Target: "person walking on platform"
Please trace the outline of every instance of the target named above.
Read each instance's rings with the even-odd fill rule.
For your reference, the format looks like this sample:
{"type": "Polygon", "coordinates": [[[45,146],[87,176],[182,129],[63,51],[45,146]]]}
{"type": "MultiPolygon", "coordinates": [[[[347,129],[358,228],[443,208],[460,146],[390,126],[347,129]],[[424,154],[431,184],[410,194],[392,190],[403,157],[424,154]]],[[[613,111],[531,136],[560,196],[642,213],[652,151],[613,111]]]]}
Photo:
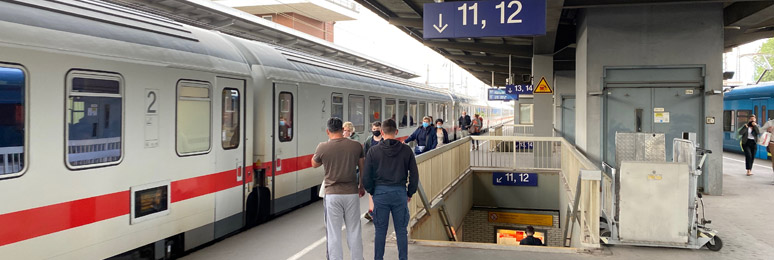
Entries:
{"type": "Polygon", "coordinates": [[[416,140],[417,144],[414,150],[415,154],[418,155],[431,150],[435,148],[437,144],[436,134],[435,127],[430,127],[432,121],[429,117],[424,116],[422,125],[415,130],[403,143],[408,143],[412,141],[416,140]]]}
{"type": "Polygon", "coordinates": [[[317,168],[324,165],[325,174],[324,185],[325,195],[323,201],[326,226],[327,246],[327,260],[338,260],[343,259],[343,251],[341,247],[341,241],[342,225],[346,223],[347,241],[352,259],[363,260],[363,250],[360,220],[360,198],[366,193],[362,185],[362,178],[358,178],[355,172],[358,165],[362,170],[364,163],[364,152],[360,143],[344,137],[342,120],[334,117],[328,120],[326,132],[329,140],[318,145],[311,161],[312,167],[317,168]]]}
{"type": "Polygon", "coordinates": [[[370,149],[366,157],[364,172],[363,183],[368,193],[373,196],[374,210],[373,214],[375,231],[374,248],[374,260],[383,260],[385,249],[386,236],[389,224],[389,217],[391,213],[397,241],[399,260],[408,260],[408,249],[407,228],[409,217],[408,204],[417,190],[419,180],[416,159],[410,147],[395,139],[398,131],[395,121],[387,120],[382,123],[382,133],[383,141],[370,149]]]}
{"type": "Polygon", "coordinates": [[[747,123],[740,128],[738,133],[741,137],[740,140],[742,148],[745,154],[745,160],[746,164],[747,176],[751,176],[754,174],[751,172],[757,149],[757,141],[760,130],[757,123],[755,115],[752,115],[747,123]]]}
{"type": "Polygon", "coordinates": [[[535,232],[534,227],[530,226],[527,226],[525,232],[527,236],[520,241],[520,245],[542,246],[545,246],[541,240],[541,239],[533,237],[535,232]]]}
{"type": "MultiPolygon", "coordinates": [[[[376,145],[380,143],[383,139],[381,135],[381,122],[376,121],[372,123],[372,135],[365,141],[363,145],[364,149],[364,154],[367,156],[369,149],[376,145]]],[[[372,214],[374,207],[373,198],[369,195],[369,211],[364,214],[364,218],[368,220],[368,221],[372,221],[372,214]]]]}
{"type": "Polygon", "coordinates": [[[437,139],[437,143],[436,148],[440,147],[450,142],[448,136],[448,132],[443,127],[443,123],[444,123],[443,119],[437,119],[435,122],[435,127],[437,128],[436,133],[437,139]]]}
{"type": "Polygon", "coordinates": [[[468,136],[469,127],[470,127],[472,121],[471,120],[470,116],[467,115],[466,111],[462,111],[461,115],[458,120],[461,131],[462,137],[464,137],[468,136]]]}
{"type": "MultiPolygon", "coordinates": [[[[482,124],[478,114],[474,114],[474,116],[473,120],[469,129],[470,135],[475,136],[479,136],[481,132],[481,130],[482,124]]],[[[472,141],[473,146],[473,150],[478,150],[478,143],[477,139],[472,141]]]]}

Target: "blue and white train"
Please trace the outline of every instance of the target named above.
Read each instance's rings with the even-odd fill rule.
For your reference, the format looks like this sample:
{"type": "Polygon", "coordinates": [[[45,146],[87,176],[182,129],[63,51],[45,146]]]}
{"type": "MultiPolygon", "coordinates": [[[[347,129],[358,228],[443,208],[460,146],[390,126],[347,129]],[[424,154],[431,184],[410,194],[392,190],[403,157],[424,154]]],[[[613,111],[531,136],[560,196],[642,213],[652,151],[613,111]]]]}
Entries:
{"type": "MultiPolygon", "coordinates": [[[[723,146],[724,150],[743,153],[738,136],[737,132],[749,119],[750,115],[756,115],[757,122],[761,127],[768,121],[774,119],[774,82],[769,82],[756,85],[735,88],[724,95],[723,130],[723,146]]],[[[767,159],[772,155],[766,151],[766,147],[759,146],[756,154],[756,158],[767,159]]]]}

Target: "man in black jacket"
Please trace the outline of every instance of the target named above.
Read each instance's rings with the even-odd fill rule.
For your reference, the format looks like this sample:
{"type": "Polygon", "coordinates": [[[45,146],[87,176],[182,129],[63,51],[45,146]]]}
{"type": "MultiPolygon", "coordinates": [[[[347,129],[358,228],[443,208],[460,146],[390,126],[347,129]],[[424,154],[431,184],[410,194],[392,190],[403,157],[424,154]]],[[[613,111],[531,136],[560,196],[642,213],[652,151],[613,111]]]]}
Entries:
{"type": "Polygon", "coordinates": [[[467,114],[465,111],[462,111],[462,116],[458,119],[462,134],[462,137],[464,137],[468,135],[468,129],[472,122],[471,118],[467,114]]]}
{"type": "Polygon", "coordinates": [[[374,248],[375,252],[375,260],[383,259],[390,212],[393,216],[393,220],[397,241],[399,256],[401,260],[408,259],[407,248],[407,227],[409,218],[408,203],[417,190],[419,179],[415,157],[410,147],[395,139],[398,133],[397,126],[394,120],[387,120],[382,123],[381,129],[383,141],[370,149],[367,154],[363,175],[364,185],[368,193],[372,195],[374,204],[373,219],[375,230],[374,248]]]}
{"type": "Polygon", "coordinates": [[[531,226],[527,226],[526,229],[525,233],[528,236],[520,241],[520,245],[544,246],[543,242],[538,238],[535,238],[534,235],[535,231],[533,227],[531,226]]]}

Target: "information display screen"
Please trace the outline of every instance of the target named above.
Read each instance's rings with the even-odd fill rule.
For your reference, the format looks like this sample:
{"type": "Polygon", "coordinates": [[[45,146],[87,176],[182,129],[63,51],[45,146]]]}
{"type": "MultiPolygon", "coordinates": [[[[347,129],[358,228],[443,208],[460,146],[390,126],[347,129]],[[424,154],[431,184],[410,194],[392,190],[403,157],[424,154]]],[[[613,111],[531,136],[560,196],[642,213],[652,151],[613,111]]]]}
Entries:
{"type": "Polygon", "coordinates": [[[169,205],[168,198],[168,189],[167,185],[137,191],[135,191],[134,202],[134,218],[138,218],[152,214],[165,211],[167,210],[169,205]]]}
{"type": "MultiPolygon", "coordinates": [[[[500,229],[497,229],[496,238],[497,244],[510,245],[519,245],[520,241],[526,237],[525,230],[500,229]]],[[[545,243],[545,233],[536,231],[533,237],[538,238],[545,243]]]]}

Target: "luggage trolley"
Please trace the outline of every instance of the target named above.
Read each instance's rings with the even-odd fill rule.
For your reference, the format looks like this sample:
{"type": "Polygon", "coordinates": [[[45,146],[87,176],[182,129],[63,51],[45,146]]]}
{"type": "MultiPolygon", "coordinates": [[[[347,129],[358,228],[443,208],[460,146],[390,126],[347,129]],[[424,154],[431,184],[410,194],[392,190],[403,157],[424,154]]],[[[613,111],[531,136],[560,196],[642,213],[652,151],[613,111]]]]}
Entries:
{"type": "MultiPolygon", "coordinates": [[[[691,140],[677,138],[673,139],[673,162],[667,162],[663,159],[646,160],[641,157],[624,159],[618,164],[619,170],[612,170],[613,207],[612,216],[603,212],[601,222],[602,243],[609,244],[699,249],[705,246],[711,251],[719,251],[723,244],[716,231],[706,226],[712,222],[705,218],[702,195],[697,192],[697,183],[707,156],[712,151],[700,148],[691,140]],[[700,206],[702,215],[698,215],[700,206]]],[[[620,136],[624,140],[642,140],[641,136],[661,138],[660,144],[663,145],[664,134],[626,133],[616,133],[616,145],[620,145],[618,141],[620,136]]],[[[653,151],[664,151],[663,146],[647,151],[652,158],[653,151]]],[[[655,141],[636,147],[650,147],[655,141]]],[[[626,157],[632,153],[621,155],[626,157]]],[[[666,158],[658,155],[654,157],[666,158]]]]}

